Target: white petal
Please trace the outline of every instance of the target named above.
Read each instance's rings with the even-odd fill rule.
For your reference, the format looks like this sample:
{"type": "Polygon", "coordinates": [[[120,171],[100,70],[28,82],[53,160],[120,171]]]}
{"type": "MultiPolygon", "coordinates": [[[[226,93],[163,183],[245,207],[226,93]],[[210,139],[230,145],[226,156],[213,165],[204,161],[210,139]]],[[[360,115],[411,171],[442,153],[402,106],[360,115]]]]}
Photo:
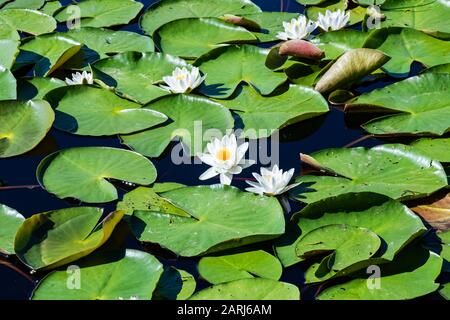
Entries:
{"type": "Polygon", "coordinates": [[[232,180],[232,175],[227,173],[224,173],[220,174],[220,183],[224,185],[230,185],[232,180]]]}
{"type": "Polygon", "coordinates": [[[249,187],[245,189],[246,191],[254,193],[261,195],[265,194],[264,193],[264,190],[256,187],[249,187]]]}
{"type": "Polygon", "coordinates": [[[218,175],[220,173],[216,172],[216,171],[214,167],[211,167],[202,174],[200,175],[199,179],[202,180],[206,180],[214,177],[218,175]]]}

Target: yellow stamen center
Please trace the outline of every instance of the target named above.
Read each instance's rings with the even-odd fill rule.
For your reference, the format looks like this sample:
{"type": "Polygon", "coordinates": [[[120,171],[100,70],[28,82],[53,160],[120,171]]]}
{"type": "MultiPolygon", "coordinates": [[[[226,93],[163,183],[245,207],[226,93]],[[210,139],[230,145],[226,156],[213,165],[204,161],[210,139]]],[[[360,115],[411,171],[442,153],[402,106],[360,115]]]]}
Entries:
{"type": "Polygon", "coordinates": [[[176,80],[181,81],[179,80],[184,80],[186,78],[186,74],[180,74],[176,76],[176,80]]]}
{"type": "Polygon", "coordinates": [[[231,152],[226,148],[222,148],[217,152],[216,157],[218,160],[225,161],[229,160],[231,156],[231,152]]]}

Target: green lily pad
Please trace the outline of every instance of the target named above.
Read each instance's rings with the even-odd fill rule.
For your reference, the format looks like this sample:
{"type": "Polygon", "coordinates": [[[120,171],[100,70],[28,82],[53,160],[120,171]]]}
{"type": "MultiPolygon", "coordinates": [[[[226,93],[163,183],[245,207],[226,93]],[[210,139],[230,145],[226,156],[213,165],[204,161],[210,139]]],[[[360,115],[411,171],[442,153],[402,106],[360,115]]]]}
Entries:
{"type": "Polygon", "coordinates": [[[327,1],[328,0],[295,0],[299,3],[303,5],[315,5],[320,4],[327,1]]]}
{"type": "Polygon", "coordinates": [[[56,118],[54,126],[58,129],[75,134],[82,135],[98,136],[130,133],[146,129],[164,122],[168,119],[164,114],[147,108],[142,108],[141,105],[119,97],[111,91],[99,88],[81,85],[65,87],[56,99],[48,99],[56,111],[56,118]],[[85,102],[82,104],[78,103],[81,101],[85,102]]]}
{"type": "Polygon", "coordinates": [[[250,32],[244,28],[223,21],[217,18],[192,18],[188,19],[183,19],[170,22],[158,29],[157,33],[160,38],[159,45],[161,51],[165,53],[187,58],[195,58],[200,56],[215,48],[224,46],[228,43],[233,43],[256,42],[256,37],[250,32]]]}
{"type": "Polygon", "coordinates": [[[404,0],[400,1],[396,0],[386,0],[384,4],[381,7],[381,11],[387,17],[383,22],[382,20],[381,26],[386,27],[390,26],[399,27],[408,27],[438,35],[444,34],[448,36],[450,33],[450,11],[448,8],[448,4],[446,1],[434,0],[404,0]]]}
{"type": "Polygon", "coordinates": [[[282,273],[282,267],[278,259],[266,252],[261,250],[218,256],[205,257],[200,260],[198,266],[198,270],[201,277],[212,284],[216,284],[243,279],[258,277],[275,280],[279,280],[282,273]]]}
{"type": "Polygon", "coordinates": [[[364,6],[375,5],[379,5],[383,4],[386,0],[351,0],[354,2],[364,6]]]}
{"type": "Polygon", "coordinates": [[[259,278],[255,278],[251,279],[242,279],[226,283],[218,284],[200,291],[193,295],[189,300],[300,300],[300,293],[298,288],[294,285],[288,283],[275,281],[274,280],[259,278]]]}
{"type": "Polygon", "coordinates": [[[196,282],[194,277],[189,273],[183,270],[172,267],[164,268],[164,271],[153,294],[153,299],[158,300],[187,300],[195,292],[196,286],[196,282]]]}
{"type": "Polygon", "coordinates": [[[439,294],[447,300],[450,300],[450,283],[445,283],[447,284],[444,284],[442,288],[439,290],[439,294]]]}
{"type": "Polygon", "coordinates": [[[107,29],[90,27],[70,30],[66,35],[83,44],[89,49],[83,50],[88,62],[93,62],[97,60],[105,58],[112,54],[121,53],[130,51],[145,52],[154,52],[154,47],[153,40],[149,37],[126,31],[115,31],[107,29]]]}
{"type": "Polygon", "coordinates": [[[35,77],[31,78],[23,78],[19,79],[17,86],[18,86],[18,100],[44,99],[45,96],[51,91],[58,88],[66,86],[66,83],[60,79],[48,77],[35,77]]]}
{"type": "Polygon", "coordinates": [[[325,268],[334,272],[340,271],[352,265],[370,258],[375,254],[381,245],[381,241],[377,234],[366,228],[342,224],[330,224],[313,229],[301,237],[296,246],[296,255],[305,259],[318,255],[329,254],[321,261],[319,269],[325,268]]]}
{"type": "Polygon", "coordinates": [[[311,231],[321,227],[336,224],[342,224],[369,229],[378,235],[384,245],[374,258],[379,262],[392,261],[396,254],[401,251],[404,246],[426,231],[421,219],[402,204],[383,195],[363,192],[365,193],[348,193],[322,200],[309,205],[292,217],[292,224],[300,230],[292,230],[291,234],[287,233],[276,245],[277,256],[285,266],[290,266],[305,259],[296,255],[296,248],[301,239],[311,231]],[[387,224],[391,227],[386,228],[387,224]]]}
{"type": "Polygon", "coordinates": [[[182,209],[181,209],[162,198],[158,196],[157,192],[163,192],[172,190],[184,187],[183,185],[176,185],[167,189],[167,185],[164,188],[158,187],[156,183],[152,188],[139,187],[130,192],[126,193],[123,198],[123,201],[119,202],[117,206],[117,210],[123,210],[127,214],[131,215],[134,211],[139,210],[143,211],[150,210],[157,210],[161,207],[164,207],[164,211],[173,214],[189,217],[189,215],[182,209]]]}
{"type": "Polygon", "coordinates": [[[409,73],[411,65],[414,61],[418,61],[427,67],[431,67],[450,62],[450,55],[447,54],[450,50],[450,43],[433,37],[420,31],[408,28],[390,28],[373,31],[368,38],[366,45],[367,47],[376,48],[392,58],[382,68],[393,75],[403,75],[409,73]]]}
{"type": "Polygon", "coordinates": [[[380,265],[381,276],[379,279],[379,287],[369,288],[370,274],[366,273],[361,274],[361,276],[343,284],[334,286],[325,290],[318,295],[317,299],[322,300],[401,300],[410,299],[425,295],[436,290],[440,285],[434,282],[440,272],[442,264],[442,259],[436,254],[415,246],[402,252],[392,263],[380,265]]]}
{"type": "Polygon", "coordinates": [[[440,163],[414,151],[411,147],[399,144],[379,145],[371,149],[361,147],[353,148],[344,148],[326,149],[309,155],[301,155],[301,159],[319,169],[330,174],[326,176],[307,175],[299,177],[296,181],[303,183],[303,187],[292,190],[293,195],[299,200],[309,204],[329,197],[351,192],[374,192],[386,195],[394,199],[408,199],[426,196],[446,186],[447,178],[444,170],[440,163]]]}
{"type": "Polygon", "coordinates": [[[66,149],[50,155],[41,161],[37,170],[37,176],[41,185],[49,192],[54,194],[60,198],[72,197],[85,202],[94,203],[100,203],[112,201],[117,199],[117,189],[106,179],[112,179],[121,180],[137,184],[146,185],[153,183],[156,178],[156,170],[151,161],[141,155],[131,151],[120,149],[105,147],[82,147],[76,148],[66,149]]]}
{"type": "Polygon", "coordinates": [[[382,52],[378,50],[363,48],[353,49],[346,52],[335,61],[323,75],[317,83],[315,87],[316,90],[322,93],[327,93],[337,89],[340,89],[348,86],[360,80],[360,79],[376,70],[386,63],[390,58],[382,52]]]}
{"type": "Polygon", "coordinates": [[[235,45],[216,49],[200,57],[195,63],[207,77],[202,87],[200,88],[201,92],[208,96],[222,99],[230,97],[233,93],[238,85],[243,81],[255,87],[261,94],[266,95],[270,94],[279,86],[286,81],[286,77],[284,73],[272,71],[265,66],[266,58],[269,50],[249,45],[235,46],[235,45]]]}
{"type": "Polygon", "coordinates": [[[442,249],[440,253],[441,257],[447,261],[448,262],[450,262],[450,231],[448,230],[446,230],[446,231],[438,233],[437,234],[442,243],[442,249]]]}
{"type": "Polygon", "coordinates": [[[151,6],[147,12],[141,17],[141,27],[147,34],[151,35],[160,27],[172,21],[188,18],[198,18],[219,17],[228,14],[233,14],[240,15],[261,12],[260,8],[251,2],[246,0],[226,0],[228,1],[217,0],[162,0],[151,6]]]}
{"type": "Polygon", "coordinates": [[[2,9],[34,9],[36,10],[40,8],[44,5],[45,1],[46,0],[13,0],[15,1],[7,0],[2,0],[4,1],[0,1],[0,5],[5,2],[7,2],[3,7],[2,5],[2,9]]]}
{"type": "Polygon", "coordinates": [[[438,65],[434,67],[428,69],[424,72],[442,73],[450,73],[450,63],[445,64],[439,65],[438,65]]]}
{"type": "Polygon", "coordinates": [[[424,154],[430,158],[435,159],[441,162],[450,162],[450,138],[422,138],[411,143],[412,147],[417,150],[424,154]]]}
{"type": "Polygon", "coordinates": [[[49,269],[58,267],[77,260],[91,253],[101,246],[107,241],[117,224],[122,219],[124,212],[118,211],[109,214],[98,226],[97,224],[102,214],[103,210],[98,208],[90,207],[78,207],[52,211],[36,214],[25,220],[18,230],[16,235],[14,248],[17,255],[21,261],[35,270],[44,268],[49,269]]]}
{"type": "Polygon", "coordinates": [[[56,33],[37,36],[24,43],[21,47],[21,51],[16,60],[15,69],[18,69],[27,66],[33,65],[33,76],[47,76],[56,70],[79,51],[82,45],[69,37],[56,33]]]}
{"type": "Polygon", "coordinates": [[[130,135],[121,135],[122,142],[134,150],[144,155],[151,157],[159,157],[169,145],[172,140],[176,139],[181,141],[184,147],[188,147],[187,153],[193,156],[204,150],[204,148],[209,141],[195,142],[194,137],[196,129],[204,132],[209,129],[224,133],[233,127],[234,121],[229,110],[222,105],[200,96],[179,94],[164,97],[143,107],[161,112],[168,116],[172,122],[165,125],[130,135]]]}
{"type": "Polygon", "coordinates": [[[346,52],[350,51],[353,49],[362,48],[366,40],[368,33],[349,29],[351,30],[341,30],[326,32],[319,35],[310,41],[320,49],[325,52],[325,59],[329,60],[333,60],[337,58],[346,52]]]}
{"type": "Polygon", "coordinates": [[[25,101],[0,101],[0,158],[10,157],[22,154],[36,147],[45,136],[50,129],[54,120],[54,113],[51,107],[46,101],[41,100],[25,101]]]}
{"type": "Polygon", "coordinates": [[[127,52],[99,61],[94,64],[94,71],[97,77],[109,85],[115,87],[118,92],[131,98],[141,103],[147,103],[158,98],[170,94],[157,86],[164,76],[171,75],[173,70],[177,67],[185,67],[189,69],[191,67],[184,60],[173,56],[160,53],[149,53],[127,52]]]}
{"type": "Polygon", "coordinates": [[[73,269],[73,276],[69,270],[60,270],[54,271],[48,275],[39,283],[32,296],[32,300],[132,300],[136,299],[141,300],[150,300],[157,283],[163,271],[163,266],[155,257],[142,251],[127,249],[126,252],[119,254],[99,254],[85,258],[76,264],[80,269],[73,269]],[[75,276],[78,271],[80,289],[72,288],[68,285],[70,277],[75,276]]]}
{"type": "Polygon", "coordinates": [[[250,138],[263,138],[269,136],[273,131],[287,126],[322,114],[328,111],[328,104],[324,98],[316,91],[309,88],[297,85],[290,85],[288,90],[281,94],[274,96],[266,97],[262,96],[249,86],[243,86],[242,92],[234,99],[230,100],[221,100],[220,103],[237,113],[244,123],[244,132],[247,128],[252,131],[244,135],[250,138]]]}
{"type": "Polygon", "coordinates": [[[6,20],[0,17],[0,45],[2,49],[0,53],[0,67],[2,67],[10,69],[12,66],[18,53],[19,53],[20,37],[18,33],[14,27],[6,20]]]}
{"type": "MultiPolygon", "coordinates": [[[[38,10],[50,16],[54,16],[54,15],[62,6],[60,2],[56,0],[57,1],[46,1],[44,6],[42,7],[38,10]]],[[[27,0],[23,0],[25,1],[27,0]]],[[[35,0],[37,1],[39,0],[35,0]]]]}
{"type": "Polygon", "coordinates": [[[450,127],[450,93],[448,89],[450,85],[450,74],[430,73],[426,73],[422,75],[413,77],[364,94],[358,97],[349,104],[346,108],[351,111],[353,106],[369,111],[376,107],[381,107],[393,114],[387,115],[373,119],[362,126],[368,132],[379,135],[400,134],[406,135],[413,134],[432,134],[441,135],[448,131],[450,127]]]}
{"type": "Polygon", "coordinates": [[[5,9],[0,11],[0,19],[3,19],[10,23],[15,29],[34,35],[38,35],[51,32],[56,29],[56,22],[54,18],[42,12],[36,10],[26,9],[5,9]]]}
{"type": "Polygon", "coordinates": [[[14,241],[16,233],[19,228],[22,224],[25,219],[21,214],[14,209],[0,203],[0,223],[2,227],[0,229],[0,252],[8,255],[10,254],[14,254],[14,241]]]}
{"type": "Polygon", "coordinates": [[[260,196],[241,191],[233,187],[216,185],[212,186],[200,186],[179,188],[159,194],[164,200],[183,210],[184,216],[172,211],[170,206],[166,206],[156,201],[145,211],[135,210],[130,221],[133,232],[140,241],[156,243],[182,256],[196,256],[208,252],[213,252],[273,238],[278,236],[284,232],[284,222],[283,211],[276,198],[260,196]]]}
{"type": "Polygon", "coordinates": [[[261,12],[259,13],[247,14],[243,16],[248,19],[257,23],[261,28],[261,30],[252,30],[253,34],[257,37],[260,42],[268,42],[280,40],[276,37],[279,31],[280,32],[284,31],[283,22],[291,20],[298,17],[298,13],[286,12],[261,12]]]}
{"type": "Polygon", "coordinates": [[[17,83],[16,85],[16,80],[14,76],[9,70],[4,68],[5,67],[0,66],[0,101],[3,100],[12,100],[16,99],[17,94],[16,91],[17,83]]]}
{"type": "Polygon", "coordinates": [[[55,17],[58,22],[63,22],[74,19],[74,15],[78,10],[80,13],[80,25],[83,27],[107,27],[117,25],[126,24],[136,17],[143,7],[142,3],[132,0],[84,0],[75,5],[70,5],[61,11],[58,12],[55,17]],[[74,7],[79,9],[75,11],[74,7]]]}

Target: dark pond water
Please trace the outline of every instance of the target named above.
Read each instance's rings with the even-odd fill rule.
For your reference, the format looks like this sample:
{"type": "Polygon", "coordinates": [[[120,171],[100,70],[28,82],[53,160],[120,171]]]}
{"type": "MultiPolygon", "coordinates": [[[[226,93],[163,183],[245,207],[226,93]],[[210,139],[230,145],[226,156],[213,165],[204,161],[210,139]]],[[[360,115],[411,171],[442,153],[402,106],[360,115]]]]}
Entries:
{"type": "MultiPolygon", "coordinates": [[[[0,189],[0,202],[16,209],[27,217],[35,213],[56,209],[82,205],[81,203],[68,202],[57,198],[38,187],[24,188],[20,186],[36,186],[35,170],[40,161],[49,153],[65,148],[83,146],[100,146],[123,147],[117,137],[100,138],[75,136],[52,129],[44,141],[28,154],[13,158],[0,160],[0,178],[9,189],[5,188],[0,189]]],[[[280,136],[280,167],[285,169],[296,168],[296,174],[300,174],[299,152],[309,153],[322,149],[333,147],[343,147],[363,137],[364,133],[359,128],[359,123],[353,119],[345,119],[343,112],[336,108],[331,108],[331,112],[322,117],[292,126],[282,130],[280,136]]],[[[39,273],[32,276],[14,259],[5,259],[0,257],[0,299],[28,299],[37,281],[44,275],[39,273]]],[[[203,182],[198,180],[198,176],[209,167],[201,165],[173,165],[169,153],[158,159],[151,159],[158,169],[158,182],[174,181],[190,185],[197,185],[203,182]]],[[[266,11],[278,11],[303,12],[303,7],[293,0],[252,0],[266,11]]],[[[313,287],[304,288],[302,273],[298,265],[285,269],[282,280],[296,284],[302,289],[303,298],[311,298],[317,288],[313,287]]],[[[163,251],[150,251],[167,265],[171,265],[182,268],[196,275],[196,259],[176,259],[163,251]]],[[[360,92],[370,91],[377,87],[381,87],[391,83],[392,79],[369,84],[356,89],[360,92]]],[[[373,146],[383,142],[372,138],[368,138],[356,144],[360,146],[373,146]]],[[[127,243],[127,247],[148,250],[130,236],[127,243]]],[[[256,165],[242,172],[241,178],[251,177],[251,172],[259,170],[256,165]]],[[[137,24],[131,24],[123,29],[139,32],[137,24]]],[[[241,180],[233,180],[233,185],[243,188],[247,185],[241,180]]],[[[115,207],[115,202],[103,206],[106,212],[112,211],[115,207]]],[[[208,284],[198,280],[198,287],[202,288],[208,284]]],[[[146,6],[156,2],[142,0],[146,6]]],[[[259,248],[263,247],[270,251],[271,247],[258,244],[259,248]]],[[[299,205],[292,203],[294,210],[299,205]]],[[[205,183],[212,184],[212,180],[205,183]]],[[[121,190],[122,196],[125,190],[121,190]]],[[[71,1],[61,1],[67,3],[71,1]]]]}

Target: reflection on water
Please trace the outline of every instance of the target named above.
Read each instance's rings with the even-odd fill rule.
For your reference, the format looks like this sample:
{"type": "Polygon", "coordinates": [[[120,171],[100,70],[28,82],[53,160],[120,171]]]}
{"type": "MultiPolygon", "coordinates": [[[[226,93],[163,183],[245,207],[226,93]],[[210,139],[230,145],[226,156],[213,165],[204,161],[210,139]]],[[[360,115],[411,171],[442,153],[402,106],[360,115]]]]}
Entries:
{"type": "MultiPolygon", "coordinates": [[[[293,167],[298,174],[300,169],[299,153],[310,153],[321,149],[333,147],[341,147],[364,135],[359,129],[349,129],[344,126],[345,121],[343,113],[337,109],[332,109],[330,113],[319,118],[315,119],[286,128],[281,132],[282,142],[280,148],[280,167],[286,169],[293,167]]],[[[35,170],[40,160],[50,153],[61,149],[82,146],[101,146],[122,147],[117,137],[102,138],[90,137],[80,137],[52,129],[47,137],[37,148],[25,155],[9,159],[0,160],[0,179],[7,185],[13,186],[26,185],[36,185],[35,170]]],[[[16,209],[27,217],[35,213],[72,206],[82,205],[81,203],[64,201],[53,196],[40,188],[36,187],[31,189],[16,189],[0,191],[0,202],[16,209]]],[[[171,163],[170,152],[159,159],[152,159],[157,168],[159,182],[175,181],[189,185],[217,183],[218,181],[203,182],[198,180],[198,176],[206,170],[208,166],[198,165],[182,165],[176,166],[171,163]]],[[[28,299],[33,289],[33,283],[19,273],[5,266],[0,264],[0,299],[28,299]]],[[[303,12],[301,6],[294,0],[252,0],[266,11],[278,11],[303,12]]],[[[181,259],[175,260],[165,254],[162,258],[158,256],[164,263],[179,267],[197,275],[195,259],[181,259]]],[[[302,282],[302,275],[300,270],[296,265],[285,270],[282,280],[288,281],[300,286],[302,282]]],[[[256,165],[244,171],[240,177],[251,177],[251,172],[260,170],[256,165]]],[[[140,244],[134,239],[130,237],[127,246],[143,250],[140,244]]],[[[372,146],[380,142],[373,139],[369,139],[358,145],[372,146]]],[[[247,186],[242,179],[236,180],[233,184],[241,188],[247,186]]],[[[108,204],[103,206],[106,212],[112,211],[116,205],[108,204]]],[[[141,1],[147,6],[156,1],[141,1]]],[[[206,286],[205,282],[199,281],[199,288],[206,286]]],[[[266,249],[271,252],[271,247],[267,244],[266,249]]],[[[137,25],[130,27],[136,31],[137,25]]],[[[387,85],[382,83],[377,86],[387,85]]],[[[368,90],[363,87],[362,91],[368,90]]],[[[67,3],[71,1],[61,1],[67,3]]]]}

